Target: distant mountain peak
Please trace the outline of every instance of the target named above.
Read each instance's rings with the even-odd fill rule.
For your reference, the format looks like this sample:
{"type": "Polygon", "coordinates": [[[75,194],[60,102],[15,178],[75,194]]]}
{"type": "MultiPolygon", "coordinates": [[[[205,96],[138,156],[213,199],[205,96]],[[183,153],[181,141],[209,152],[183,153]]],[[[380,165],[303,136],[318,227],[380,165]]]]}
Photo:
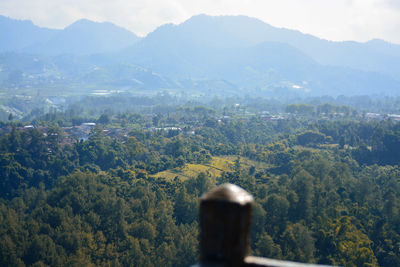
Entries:
{"type": "Polygon", "coordinates": [[[78,26],[83,26],[96,24],[99,22],[95,22],[85,18],[81,18],[83,19],[80,19],[74,22],[65,28],[71,27],[78,26]]]}
{"type": "Polygon", "coordinates": [[[86,19],[80,19],[65,28],[47,42],[42,44],[38,44],[30,49],[34,53],[54,55],[66,54],[85,55],[111,52],[116,51],[133,44],[141,39],[131,32],[110,22],[97,22],[86,19]]]}
{"type": "Polygon", "coordinates": [[[250,25],[250,24],[254,27],[272,28],[271,25],[257,18],[247,16],[243,15],[218,15],[216,16],[204,14],[199,14],[193,16],[180,25],[191,25],[199,23],[200,24],[214,24],[214,26],[220,26],[218,27],[224,26],[226,29],[230,27],[239,27],[244,24],[245,25],[250,25]]]}
{"type": "Polygon", "coordinates": [[[107,29],[129,32],[133,34],[133,33],[126,29],[116,25],[110,22],[98,22],[83,18],[76,21],[71,24],[65,28],[65,30],[70,29],[87,29],[91,30],[98,29],[102,30],[107,29]]]}
{"type": "MultiPolygon", "coordinates": [[[[212,20],[231,19],[243,19],[247,20],[258,21],[262,22],[261,20],[257,18],[251,17],[244,15],[210,15],[202,13],[194,15],[192,17],[185,21],[198,20],[212,20]]],[[[263,23],[265,23],[264,21],[263,23]]]]}
{"type": "Polygon", "coordinates": [[[0,15],[0,36],[1,40],[0,45],[0,52],[6,52],[17,51],[23,48],[34,44],[38,42],[48,41],[50,38],[58,32],[58,30],[45,28],[40,27],[35,25],[32,21],[28,20],[21,20],[15,19],[0,15]]]}
{"type": "Polygon", "coordinates": [[[28,20],[24,20],[16,19],[6,16],[0,15],[0,22],[3,23],[7,21],[8,22],[16,22],[23,23],[27,24],[34,25],[32,21],[28,20]]]}

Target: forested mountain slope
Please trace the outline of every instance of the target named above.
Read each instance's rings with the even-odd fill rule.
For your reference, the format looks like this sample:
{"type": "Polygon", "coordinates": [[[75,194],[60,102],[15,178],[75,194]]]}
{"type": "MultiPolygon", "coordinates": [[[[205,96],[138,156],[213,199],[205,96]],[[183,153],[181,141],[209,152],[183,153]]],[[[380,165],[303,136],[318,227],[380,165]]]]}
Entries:
{"type": "Polygon", "coordinates": [[[389,121],[364,122],[349,120],[324,120],[313,122],[294,120],[266,121],[255,116],[245,119],[235,118],[218,122],[213,116],[213,110],[189,108],[147,119],[138,114],[121,114],[113,117],[101,116],[98,121],[102,126],[93,127],[88,140],[76,140],[71,143],[70,128],[61,128],[49,122],[60,118],[49,116],[42,129],[17,129],[15,124],[9,133],[2,135],[0,141],[0,192],[0,263],[5,266],[70,265],[106,266],[111,264],[117,266],[187,266],[198,260],[198,232],[197,211],[198,197],[216,185],[227,182],[241,186],[255,196],[251,246],[254,254],[274,258],[348,266],[397,266],[400,262],[399,246],[400,242],[400,171],[399,166],[400,124],[389,121]],[[162,121],[174,120],[188,123],[195,118],[202,118],[194,133],[186,133],[176,129],[150,131],[145,125],[153,124],[157,128],[162,121]],[[211,162],[221,156],[228,156],[232,162],[213,175],[202,172],[190,176],[190,168],[198,166],[219,165],[211,162]],[[112,124],[132,127],[128,134],[111,137],[107,133],[118,132],[108,127],[112,124]],[[162,171],[181,169],[184,176],[162,178],[162,171]]]}

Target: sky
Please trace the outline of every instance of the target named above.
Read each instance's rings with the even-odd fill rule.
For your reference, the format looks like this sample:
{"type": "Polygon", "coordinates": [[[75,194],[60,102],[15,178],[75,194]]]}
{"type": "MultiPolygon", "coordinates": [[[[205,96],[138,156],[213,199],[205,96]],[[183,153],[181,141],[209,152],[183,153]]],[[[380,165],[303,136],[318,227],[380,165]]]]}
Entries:
{"type": "Polygon", "coordinates": [[[257,18],[274,26],[299,30],[325,39],[338,41],[351,40],[364,42],[376,38],[400,44],[400,0],[245,0],[0,0],[0,14],[11,18],[29,20],[38,26],[52,28],[63,28],[82,18],[100,22],[107,21],[130,30],[140,36],[144,36],[166,22],[178,24],[197,14],[220,15],[244,15],[257,18]]]}

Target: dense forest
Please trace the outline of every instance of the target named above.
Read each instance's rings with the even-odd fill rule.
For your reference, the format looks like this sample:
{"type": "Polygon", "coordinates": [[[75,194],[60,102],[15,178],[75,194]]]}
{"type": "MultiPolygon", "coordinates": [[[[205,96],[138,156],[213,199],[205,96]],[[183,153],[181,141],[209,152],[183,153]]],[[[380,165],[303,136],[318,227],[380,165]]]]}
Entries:
{"type": "Polygon", "coordinates": [[[254,196],[251,242],[252,254],[270,258],[348,266],[400,266],[400,123],[390,119],[370,120],[352,108],[330,104],[313,105],[308,103],[287,105],[285,117],[253,115],[238,107],[215,109],[209,106],[179,106],[172,108],[155,107],[151,113],[120,112],[116,113],[104,111],[100,114],[82,117],[76,109],[42,114],[27,122],[15,121],[12,116],[1,124],[0,149],[0,266],[188,266],[198,261],[198,197],[217,185],[228,182],[241,186],[254,196]],[[88,128],[89,134],[83,138],[70,132],[88,128]]]}

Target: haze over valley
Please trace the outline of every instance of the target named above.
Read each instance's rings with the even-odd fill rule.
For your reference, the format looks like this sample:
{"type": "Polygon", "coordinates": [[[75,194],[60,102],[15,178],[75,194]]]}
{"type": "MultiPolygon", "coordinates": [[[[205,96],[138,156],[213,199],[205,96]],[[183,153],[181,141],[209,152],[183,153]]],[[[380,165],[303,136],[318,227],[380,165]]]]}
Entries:
{"type": "Polygon", "coordinates": [[[142,38],[122,28],[110,23],[99,23],[82,19],[61,30],[41,28],[28,21],[20,21],[2,16],[0,20],[0,35],[5,37],[0,45],[0,81],[3,91],[12,91],[17,94],[34,96],[40,93],[50,96],[81,95],[90,94],[95,90],[122,91],[132,93],[147,93],[165,90],[174,94],[179,93],[211,95],[254,95],[266,97],[283,96],[294,94],[302,96],[345,95],[398,95],[400,83],[400,46],[377,39],[364,43],[350,41],[344,42],[334,42],[325,40],[293,30],[273,27],[257,19],[244,16],[219,16],[197,15],[179,25],[169,24],[163,25],[142,38]]]}

